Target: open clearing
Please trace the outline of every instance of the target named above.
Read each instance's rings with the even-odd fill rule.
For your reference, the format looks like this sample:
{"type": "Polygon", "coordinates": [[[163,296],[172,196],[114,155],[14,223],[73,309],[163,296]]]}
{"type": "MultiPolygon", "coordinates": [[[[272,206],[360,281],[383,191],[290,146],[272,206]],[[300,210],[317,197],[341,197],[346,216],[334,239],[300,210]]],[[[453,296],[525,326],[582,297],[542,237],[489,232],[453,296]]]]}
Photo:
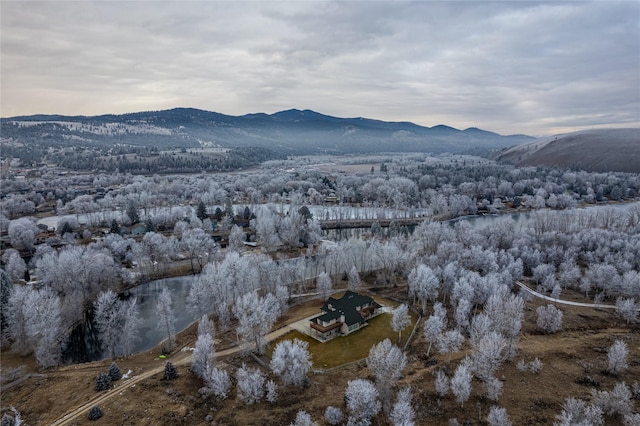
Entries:
{"type": "MultiPolygon", "coordinates": [[[[640,338],[637,327],[628,326],[610,311],[584,307],[562,306],[564,313],[564,330],[554,335],[540,334],[535,327],[535,310],[543,301],[533,299],[526,302],[524,324],[518,354],[513,362],[503,364],[496,375],[505,384],[498,404],[506,408],[514,425],[531,425],[552,424],[567,396],[588,398],[594,383],[602,390],[609,390],[622,379],[629,385],[640,380],[640,338]],[[629,347],[629,370],[621,377],[614,377],[606,373],[608,347],[618,338],[623,339],[629,347]],[[536,356],[544,363],[540,374],[519,371],[515,365],[521,358],[530,363],[536,356]]],[[[329,405],[344,408],[343,396],[348,379],[372,377],[363,362],[355,362],[339,368],[310,374],[310,387],[303,389],[279,389],[279,401],[275,404],[264,402],[248,406],[236,399],[234,389],[226,402],[201,397],[198,392],[202,382],[188,371],[188,352],[177,351],[167,358],[178,365],[179,378],[167,383],[159,372],[125,389],[125,381],[116,382],[112,396],[99,403],[105,416],[97,422],[90,422],[84,412],[72,424],[157,425],[161,424],[274,425],[290,424],[299,409],[307,410],[316,421],[322,421],[324,409],[329,405]]],[[[45,372],[44,376],[32,377],[2,393],[2,408],[17,407],[28,425],[47,425],[100,395],[93,389],[96,373],[107,369],[111,361],[105,361],[63,367],[45,372]]],[[[434,355],[426,357],[427,343],[419,332],[407,348],[409,364],[399,385],[410,385],[413,390],[417,425],[446,425],[451,417],[470,424],[483,424],[491,403],[485,399],[480,383],[474,380],[471,399],[461,407],[450,395],[440,401],[435,393],[433,371],[443,367],[451,374],[467,350],[448,356],[434,355]]],[[[165,361],[158,358],[159,349],[116,361],[122,371],[132,370],[132,376],[138,376],[163,367],[165,361]]],[[[321,303],[318,299],[293,307],[275,328],[281,328],[296,320],[317,313],[321,303]]],[[[32,360],[3,352],[2,365],[3,373],[13,366],[27,364],[27,369],[33,371],[32,360]]],[[[256,364],[251,358],[233,354],[220,359],[220,365],[235,368],[243,363],[256,364]]],[[[193,346],[196,335],[193,325],[178,336],[179,347],[193,346]]],[[[236,333],[217,334],[219,355],[225,348],[234,346],[236,333]]],[[[313,358],[317,365],[323,362],[317,353],[313,358]]],[[[346,348],[357,343],[355,332],[354,341],[343,344],[346,348]]],[[[380,415],[375,425],[387,424],[380,415]]],[[[392,294],[402,290],[386,289],[383,293],[392,294]]],[[[385,314],[375,318],[384,322],[385,314]]],[[[620,424],[609,419],[607,425],[620,424]]]]}

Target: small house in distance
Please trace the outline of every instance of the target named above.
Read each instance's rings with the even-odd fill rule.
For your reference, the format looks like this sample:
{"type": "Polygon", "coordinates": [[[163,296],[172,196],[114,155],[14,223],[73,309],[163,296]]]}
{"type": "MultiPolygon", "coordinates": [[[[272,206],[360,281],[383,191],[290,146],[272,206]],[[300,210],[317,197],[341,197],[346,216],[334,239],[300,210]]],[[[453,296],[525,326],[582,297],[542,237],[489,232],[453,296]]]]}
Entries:
{"type": "Polygon", "coordinates": [[[318,340],[325,341],[338,336],[347,335],[367,325],[367,320],[379,314],[382,306],[376,302],[370,297],[349,290],[339,299],[330,297],[321,308],[322,314],[310,320],[310,335],[318,340]]]}

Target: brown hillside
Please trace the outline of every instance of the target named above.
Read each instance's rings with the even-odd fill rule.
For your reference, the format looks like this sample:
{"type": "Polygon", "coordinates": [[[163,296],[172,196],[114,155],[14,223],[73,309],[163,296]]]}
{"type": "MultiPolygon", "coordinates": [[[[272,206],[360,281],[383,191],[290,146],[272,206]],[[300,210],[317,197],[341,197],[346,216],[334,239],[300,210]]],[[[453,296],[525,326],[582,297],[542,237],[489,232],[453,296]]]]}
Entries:
{"type": "Polygon", "coordinates": [[[640,129],[600,129],[582,131],[540,139],[529,143],[512,147],[501,151],[494,159],[520,166],[531,166],[544,165],[565,168],[576,168],[594,172],[614,171],[640,173],[640,129]]]}

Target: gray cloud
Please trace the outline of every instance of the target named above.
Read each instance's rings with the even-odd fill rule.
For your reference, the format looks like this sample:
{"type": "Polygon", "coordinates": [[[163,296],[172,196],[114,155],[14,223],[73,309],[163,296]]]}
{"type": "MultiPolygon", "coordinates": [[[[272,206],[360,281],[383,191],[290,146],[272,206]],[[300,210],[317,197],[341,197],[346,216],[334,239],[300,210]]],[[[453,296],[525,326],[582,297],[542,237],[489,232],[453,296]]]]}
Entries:
{"type": "Polygon", "coordinates": [[[100,2],[3,2],[1,19],[2,43],[2,116],[39,113],[85,114],[116,113],[189,106],[231,114],[270,112],[292,107],[312,109],[337,116],[363,116],[387,120],[407,120],[430,126],[442,123],[461,128],[475,126],[504,133],[548,134],[595,126],[640,126],[640,2],[317,2],[100,2]]]}

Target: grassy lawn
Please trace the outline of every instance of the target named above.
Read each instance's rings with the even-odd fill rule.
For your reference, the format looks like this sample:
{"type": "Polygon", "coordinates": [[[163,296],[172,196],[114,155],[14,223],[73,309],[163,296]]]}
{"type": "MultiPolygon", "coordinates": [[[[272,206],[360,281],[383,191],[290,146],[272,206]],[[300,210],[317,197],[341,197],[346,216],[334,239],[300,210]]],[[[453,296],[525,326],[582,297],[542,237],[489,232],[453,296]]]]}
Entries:
{"type": "MultiPolygon", "coordinates": [[[[349,335],[337,337],[327,342],[320,342],[295,330],[272,342],[266,354],[270,357],[275,344],[282,340],[291,340],[295,338],[308,342],[308,349],[312,355],[313,367],[318,368],[330,368],[368,357],[370,347],[388,337],[396,345],[398,334],[391,329],[391,313],[384,313],[368,321],[367,326],[349,335]]],[[[400,346],[404,345],[418,317],[412,315],[412,324],[403,331],[400,346]]]]}

